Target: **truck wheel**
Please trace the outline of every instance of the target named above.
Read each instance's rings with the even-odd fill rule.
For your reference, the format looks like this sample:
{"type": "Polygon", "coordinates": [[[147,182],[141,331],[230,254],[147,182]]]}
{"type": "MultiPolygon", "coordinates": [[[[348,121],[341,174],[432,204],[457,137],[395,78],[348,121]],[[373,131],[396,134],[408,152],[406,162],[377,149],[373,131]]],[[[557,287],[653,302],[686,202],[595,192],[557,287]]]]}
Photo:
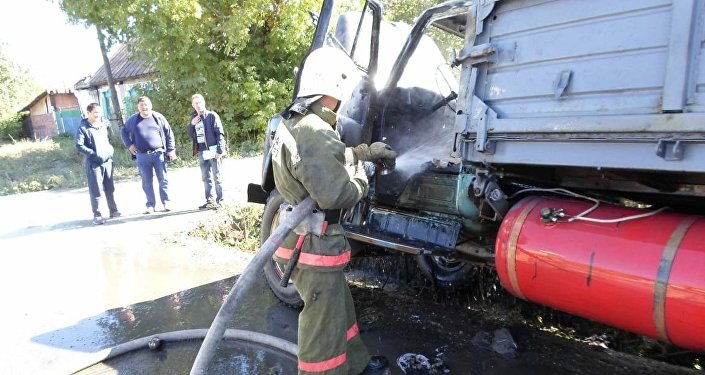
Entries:
{"type": "MultiPolygon", "coordinates": [[[[282,287],[280,283],[284,270],[274,260],[270,260],[264,267],[264,274],[269,286],[277,298],[285,304],[294,308],[302,308],[304,303],[291,280],[286,287],[282,287]]],[[[273,224],[278,217],[280,204],[284,203],[284,199],[275,189],[270,195],[265,206],[262,221],[260,235],[260,245],[266,241],[274,229],[273,224]]]]}
{"type": "Polygon", "coordinates": [[[418,265],[426,278],[436,283],[446,287],[462,285],[470,281],[473,276],[477,274],[477,267],[461,261],[449,256],[441,256],[419,255],[416,258],[418,265]]]}

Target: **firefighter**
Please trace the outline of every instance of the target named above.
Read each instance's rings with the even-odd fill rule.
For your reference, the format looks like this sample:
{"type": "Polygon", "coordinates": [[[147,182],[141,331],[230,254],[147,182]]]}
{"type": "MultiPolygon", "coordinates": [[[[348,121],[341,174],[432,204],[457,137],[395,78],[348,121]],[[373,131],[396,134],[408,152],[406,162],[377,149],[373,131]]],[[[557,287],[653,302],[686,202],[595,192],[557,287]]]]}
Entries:
{"type": "Polygon", "coordinates": [[[370,356],[360,337],[352,297],[343,272],[351,256],[350,246],[339,223],[340,210],[352,207],[368,193],[368,182],[362,162],[373,160],[393,161],[397,154],[385,143],[362,144],[353,148],[346,148],[335,129],[338,111],[342,101],[350,97],[356,84],[361,80],[361,73],[345,53],[334,47],[322,47],[312,52],[306,59],[301,72],[297,98],[285,113],[285,121],[278,127],[272,149],[273,170],[276,185],[286,202],[280,210],[279,220],[283,220],[284,214],[309,195],[319,206],[286,238],[273,257],[282,266],[287,266],[295,252],[300,252],[291,277],[305,304],[299,316],[298,335],[298,374],[325,375],[375,373],[388,366],[387,358],[380,356],[370,356]]]}

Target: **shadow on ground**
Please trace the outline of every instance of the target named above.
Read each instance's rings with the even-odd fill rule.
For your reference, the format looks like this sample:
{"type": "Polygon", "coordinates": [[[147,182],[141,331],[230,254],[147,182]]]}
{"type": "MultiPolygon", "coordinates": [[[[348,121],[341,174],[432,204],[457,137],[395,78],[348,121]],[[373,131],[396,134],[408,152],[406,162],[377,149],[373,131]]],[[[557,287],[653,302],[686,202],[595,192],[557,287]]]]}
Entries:
{"type": "Polygon", "coordinates": [[[197,209],[190,209],[186,210],[174,210],[167,212],[162,211],[149,214],[141,214],[127,215],[111,219],[107,217],[103,225],[95,225],[91,219],[69,221],[51,225],[37,226],[32,226],[20,229],[0,235],[0,240],[12,239],[46,232],[57,231],[67,231],[93,227],[97,228],[135,222],[147,221],[169,217],[198,213],[205,211],[197,209]]]}
{"type": "MultiPolygon", "coordinates": [[[[437,292],[431,284],[422,286],[393,276],[357,269],[349,275],[362,335],[371,353],[387,356],[392,364],[389,374],[405,374],[395,364],[398,358],[408,353],[424,355],[435,363],[435,368],[413,374],[584,374],[588,375],[617,374],[696,374],[696,371],[569,340],[529,326],[513,311],[492,308],[469,297],[437,292]],[[479,330],[491,331],[498,328],[508,328],[519,348],[519,358],[511,359],[473,345],[471,339],[479,330]]],[[[102,314],[86,318],[74,325],[33,337],[34,342],[70,350],[92,353],[135,339],[165,332],[196,328],[207,328],[237,278],[233,277],[149,301],[107,311],[102,314]]],[[[296,341],[298,311],[281,304],[270,292],[264,278],[260,277],[239,303],[228,327],[263,332],[292,342],[296,341]]],[[[191,340],[165,344],[161,351],[138,350],[101,362],[99,357],[90,362],[100,362],[84,370],[79,374],[163,374],[188,373],[202,341],[191,340]]],[[[266,348],[240,343],[222,344],[208,372],[214,374],[294,374],[296,361],[288,356],[266,348]]],[[[404,269],[397,262],[400,257],[382,257],[383,268],[404,269]]]]}

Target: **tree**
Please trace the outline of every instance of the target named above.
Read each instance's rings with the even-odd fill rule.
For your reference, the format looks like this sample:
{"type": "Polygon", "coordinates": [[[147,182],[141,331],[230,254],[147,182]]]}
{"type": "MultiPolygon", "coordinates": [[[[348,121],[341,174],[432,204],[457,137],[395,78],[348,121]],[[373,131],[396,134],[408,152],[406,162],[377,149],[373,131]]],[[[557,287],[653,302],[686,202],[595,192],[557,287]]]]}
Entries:
{"type": "MultiPolygon", "coordinates": [[[[159,79],[144,90],[152,96],[155,109],[163,113],[175,124],[186,124],[190,111],[190,96],[197,92],[204,94],[210,108],[220,113],[231,143],[247,140],[259,140],[266,126],[267,117],[283,108],[290,99],[293,82],[293,70],[300,62],[307,48],[314,29],[308,11],[318,12],[321,1],[311,0],[242,0],[234,2],[230,0],[61,0],[61,8],[75,21],[98,25],[110,38],[109,42],[127,42],[130,49],[149,58],[160,73],[159,79]]],[[[185,131],[177,131],[178,136],[185,138],[185,131]]]]}
{"type": "MultiPolygon", "coordinates": [[[[445,2],[444,0],[418,0],[414,1],[406,0],[389,0],[385,2],[385,18],[394,21],[403,21],[411,25],[413,25],[417,17],[425,10],[445,2]]],[[[462,37],[455,36],[444,31],[431,27],[425,31],[427,35],[432,38],[439,47],[444,55],[449,61],[452,59],[454,50],[456,52],[463,48],[464,42],[462,37]]]]}
{"type": "Polygon", "coordinates": [[[101,31],[100,27],[96,27],[97,39],[98,39],[104,66],[111,95],[112,101],[114,120],[117,122],[118,126],[122,126],[123,124],[119,100],[115,86],[115,81],[113,77],[112,68],[109,61],[107,49],[105,41],[105,37],[101,31]]]}
{"type": "Polygon", "coordinates": [[[385,17],[386,18],[391,21],[403,21],[409,24],[413,24],[416,17],[417,17],[426,9],[445,2],[446,1],[440,0],[386,0],[384,5],[385,17]]]}
{"type": "Polygon", "coordinates": [[[27,104],[41,92],[42,87],[28,72],[15,63],[8,59],[0,48],[0,140],[5,141],[10,137],[17,138],[22,136],[22,130],[20,122],[19,124],[20,117],[17,111],[23,106],[27,104]]]}

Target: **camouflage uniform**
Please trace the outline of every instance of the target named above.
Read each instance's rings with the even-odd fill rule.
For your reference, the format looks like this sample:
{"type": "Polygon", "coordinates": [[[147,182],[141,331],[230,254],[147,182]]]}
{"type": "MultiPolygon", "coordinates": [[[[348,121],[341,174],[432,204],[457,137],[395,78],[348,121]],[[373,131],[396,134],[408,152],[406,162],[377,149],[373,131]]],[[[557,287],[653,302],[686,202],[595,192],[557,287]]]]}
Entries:
{"type": "MultiPolygon", "coordinates": [[[[359,335],[352,298],[343,271],[350,258],[351,251],[341,224],[324,222],[324,233],[320,236],[309,233],[305,236],[300,257],[292,275],[292,279],[304,302],[305,306],[299,317],[298,338],[298,373],[309,375],[358,374],[364,370],[370,356],[359,335]]],[[[335,129],[336,113],[314,102],[306,115],[296,114],[279,126],[272,148],[273,171],[277,188],[289,204],[297,204],[310,195],[322,210],[350,208],[367,193],[368,183],[361,163],[356,161],[350,148],[346,148],[335,129]]],[[[273,256],[283,267],[287,263],[299,236],[292,232],[273,256]]]]}

